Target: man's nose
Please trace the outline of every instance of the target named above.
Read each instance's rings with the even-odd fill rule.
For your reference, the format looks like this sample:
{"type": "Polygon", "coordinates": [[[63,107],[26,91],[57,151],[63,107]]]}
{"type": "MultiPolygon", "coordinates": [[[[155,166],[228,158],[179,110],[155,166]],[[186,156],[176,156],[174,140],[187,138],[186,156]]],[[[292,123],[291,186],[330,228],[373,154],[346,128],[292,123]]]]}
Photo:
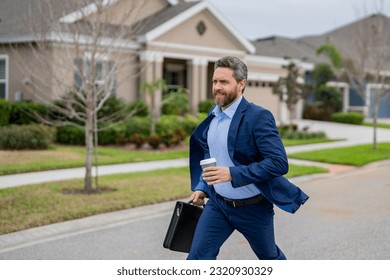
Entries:
{"type": "Polygon", "coordinates": [[[213,88],[216,90],[217,90],[221,88],[221,83],[217,82],[213,84],[213,88]]]}

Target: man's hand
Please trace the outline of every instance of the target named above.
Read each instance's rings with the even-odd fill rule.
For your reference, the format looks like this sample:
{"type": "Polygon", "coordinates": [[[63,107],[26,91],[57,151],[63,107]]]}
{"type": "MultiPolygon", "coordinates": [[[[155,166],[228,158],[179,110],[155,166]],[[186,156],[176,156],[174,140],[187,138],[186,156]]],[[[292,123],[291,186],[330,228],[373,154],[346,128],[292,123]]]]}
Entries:
{"type": "Polygon", "coordinates": [[[191,196],[191,197],[193,204],[198,206],[202,206],[206,203],[204,201],[206,197],[206,194],[202,191],[195,191],[191,196]]]}
{"type": "Polygon", "coordinates": [[[230,182],[232,179],[230,172],[230,170],[228,167],[218,166],[214,166],[212,167],[208,167],[203,170],[203,178],[206,182],[207,180],[208,185],[213,185],[219,183],[230,182]]]}

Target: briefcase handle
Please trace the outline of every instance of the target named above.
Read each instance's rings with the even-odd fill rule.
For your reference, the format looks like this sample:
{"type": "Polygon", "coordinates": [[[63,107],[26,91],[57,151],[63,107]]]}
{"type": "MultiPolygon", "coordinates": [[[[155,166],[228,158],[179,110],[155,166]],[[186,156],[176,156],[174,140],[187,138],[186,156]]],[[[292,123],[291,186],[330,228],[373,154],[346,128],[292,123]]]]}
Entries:
{"type": "MultiPolygon", "coordinates": [[[[190,200],[186,203],[194,205],[193,202],[193,200],[190,200]]],[[[195,205],[199,207],[203,207],[206,205],[204,204],[201,206],[195,205]]]]}

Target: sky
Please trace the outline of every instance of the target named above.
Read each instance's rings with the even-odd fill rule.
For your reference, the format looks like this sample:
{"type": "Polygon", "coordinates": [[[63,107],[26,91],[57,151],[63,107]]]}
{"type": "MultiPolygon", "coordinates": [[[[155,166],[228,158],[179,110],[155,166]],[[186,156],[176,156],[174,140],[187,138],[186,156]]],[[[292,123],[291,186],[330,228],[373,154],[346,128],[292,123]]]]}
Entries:
{"type": "Polygon", "coordinates": [[[390,0],[208,0],[230,24],[238,31],[247,38],[252,40],[272,36],[283,36],[291,38],[297,38],[308,35],[319,35],[353,22],[379,11],[384,11],[382,12],[390,17],[390,0]]]}

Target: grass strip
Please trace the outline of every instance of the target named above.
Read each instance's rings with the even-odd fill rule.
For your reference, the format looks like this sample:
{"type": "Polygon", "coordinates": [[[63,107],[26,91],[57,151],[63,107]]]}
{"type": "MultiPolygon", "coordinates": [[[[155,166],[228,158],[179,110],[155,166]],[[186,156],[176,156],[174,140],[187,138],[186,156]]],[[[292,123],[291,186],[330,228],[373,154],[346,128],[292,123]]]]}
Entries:
{"type": "MultiPolygon", "coordinates": [[[[58,145],[49,150],[8,151],[0,150],[0,175],[49,170],[66,168],[85,167],[85,147],[75,146],[64,146],[58,145]]],[[[151,161],[158,160],[184,158],[188,157],[188,149],[186,148],[175,150],[155,150],[145,151],[139,150],[129,151],[118,148],[99,147],[98,152],[98,164],[102,165],[151,161]]]]}
{"type": "Polygon", "coordinates": [[[339,164],[357,166],[363,166],[371,162],[383,160],[390,159],[390,143],[378,143],[376,150],[373,150],[372,144],[367,144],[348,147],[344,147],[312,151],[289,154],[289,158],[314,161],[319,162],[339,164]]]}

